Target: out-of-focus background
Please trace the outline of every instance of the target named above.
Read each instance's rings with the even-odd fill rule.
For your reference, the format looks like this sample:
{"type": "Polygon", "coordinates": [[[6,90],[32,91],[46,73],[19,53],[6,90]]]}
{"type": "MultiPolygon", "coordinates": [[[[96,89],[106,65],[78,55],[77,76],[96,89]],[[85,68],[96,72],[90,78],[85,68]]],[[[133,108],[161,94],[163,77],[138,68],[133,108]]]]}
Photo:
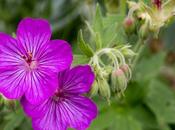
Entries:
{"type": "MultiPolygon", "coordinates": [[[[175,22],[171,22],[169,25],[162,29],[158,39],[150,38],[136,68],[136,72],[133,76],[133,80],[129,84],[124,97],[118,98],[112,97],[110,106],[103,98],[95,97],[94,99],[98,106],[99,110],[99,114],[96,120],[92,122],[92,124],[89,130],[175,130],[175,22]]],[[[9,34],[15,33],[19,21],[25,17],[39,17],[48,19],[52,27],[53,32],[52,39],[65,39],[71,44],[75,53],[78,53],[77,44],[77,34],[80,28],[84,28],[86,20],[91,21],[95,8],[97,1],[104,16],[108,13],[114,14],[119,13],[125,17],[128,10],[126,0],[0,0],[0,32],[5,32],[9,34]]],[[[32,130],[30,120],[26,118],[21,109],[14,110],[0,103],[0,130],[32,130]]],[[[145,2],[149,2],[151,0],[145,0],[145,2]]],[[[129,44],[134,45],[134,41],[129,44]]]]}

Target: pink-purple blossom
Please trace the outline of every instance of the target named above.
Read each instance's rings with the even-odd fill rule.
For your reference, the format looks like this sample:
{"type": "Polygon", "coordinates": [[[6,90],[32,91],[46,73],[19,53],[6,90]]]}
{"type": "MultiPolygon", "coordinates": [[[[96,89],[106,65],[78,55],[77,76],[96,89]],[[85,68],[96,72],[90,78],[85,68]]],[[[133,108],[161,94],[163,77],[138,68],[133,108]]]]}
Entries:
{"type": "Polygon", "coordinates": [[[81,94],[88,92],[94,80],[94,75],[92,71],[91,70],[90,66],[86,65],[87,66],[78,66],[71,69],[68,69],[58,74],[58,85],[54,95],[44,102],[37,105],[33,105],[28,102],[24,96],[21,101],[22,105],[27,115],[32,118],[32,123],[34,130],[67,130],[67,128],[73,128],[77,130],[86,130],[89,126],[92,120],[96,117],[97,113],[97,108],[96,106],[91,100],[81,94]]]}
{"type": "Polygon", "coordinates": [[[27,100],[32,104],[37,104],[49,98],[54,92],[58,84],[58,78],[57,73],[69,67],[72,61],[72,54],[70,45],[66,41],[62,40],[50,40],[51,36],[51,29],[48,22],[46,20],[42,19],[25,18],[19,23],[16,34],[16,39],[4,33],[0,33],[0,92],[5,96],[10,99],[20,99],[24,95],[27,100]]]}

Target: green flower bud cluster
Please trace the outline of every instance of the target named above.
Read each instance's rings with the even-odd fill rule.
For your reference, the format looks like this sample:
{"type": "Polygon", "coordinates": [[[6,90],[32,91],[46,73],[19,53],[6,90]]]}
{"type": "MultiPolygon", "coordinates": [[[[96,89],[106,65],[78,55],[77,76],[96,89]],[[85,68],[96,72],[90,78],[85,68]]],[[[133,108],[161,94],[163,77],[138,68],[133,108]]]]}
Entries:
{"type": "Polygon", "coordinates": [[[107,99],[109,102],[111,95],[112,92],[120,96],[121,94],[123,95],[126,88],[127,88],[127,84],[128,82],[131,78],[131,70],[129,66],[126,62],[126,58],[127,59],[135,55],[135,54],[129,47],[131,46],[122,46],[124,47],[108,48],[104,48],[96,52],[92,58],[91,59],[89,63],[92,67],[94,71],[96,79],[91,89],[89,94],[92,96],[98,94],[103,97],[107,99]],[[106,57],[105,59],[103,58],[106,57]]]}
{"type": "MultiPolygon", "coordinates": [[[[104,98],[109,102],[110,100],[111,95],[115,94],[119,95],[123,94],[127,86],[127,84],[131,77],[131,70],[129,66],[131,61],[131,60],[135,54],[131,49],[131,45],[121,44],[127,42],[121,39],[125,39],[125,32],[123,31],[122,20],[120,21],[122,22],[117,22],[118,19],[121,19],[121,16],[108,14],[107,16],[103,16],[100,10],[100,6],[96,5],[96,11],[94,15],[94,17],[91,22],[86,22],[87,26],[86,30],[82,31],[81,29],[78,36],[78,42],[79,48],[82,53],[81,55],[77,55],[77,57],[80,57],[80,56],[84,58],[84,60],[80,61],[80,59],[81,58],[77,59],[77,63],[82,63],[86,64],[88,63],[91,67],[95,75],[95,80],[93,84],[89,93],[90,97],[91,96],[99,95],[104,98]],[[83,33],[89,34],[88,35],[88,37],[84,38],[83,33]],[[116,72],[121,69],[122,74],[120,75],[116,72]]],[[[131,32],[133,27],[131,27],[134,22],[132,19],[126,19],[125,24],[126,24],[126,28],[129,27],[131,32]]]]}
{"type": "Polygon", "coordinates": [[[136,3],[137,2],[130,1],[128,2],[129,10],[128,17],[130,17],[134,18],[135,22],[136,20],[140,21],[141,24],[139,28],[139,33],[140,37],[144,39],[145,38],[148,36],[149,32],[153,32],[155,37],[157,37],[160,30],[160,29],[166,25],[174,15],[175,13],[175,0],[168,0],[167,2],[161,3],[153,2],[151,6],[146,5],[144,2],[140,1],[136,3]]]}

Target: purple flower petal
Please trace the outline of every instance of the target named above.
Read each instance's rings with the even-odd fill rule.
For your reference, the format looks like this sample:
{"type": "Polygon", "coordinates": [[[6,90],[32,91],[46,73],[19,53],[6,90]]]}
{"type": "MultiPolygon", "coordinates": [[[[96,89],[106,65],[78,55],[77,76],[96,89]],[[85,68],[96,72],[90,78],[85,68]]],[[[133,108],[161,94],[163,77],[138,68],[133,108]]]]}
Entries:
{"type": "Polygon", "coordinates": [[[8,66],[20,66],[22,61],[22,58],[20,57],[21,51],[19,47],[18,48],[18,44],[16,40],[17,39],[15,39],[8,35],[3,33],[0,33],[0,69],[8,66]]]}
{"type": "Polygon", "coordinates": [[[71,94],[81,94],[89,91],[92,84],[94,80],[94,75],[89,65],[85,65],[87,66],[79,66],[75,67],[70,70],[64,72],[59,75],[59,82],[60,90],[61,88],[63,92],[71,94]]]}
{"type": "Polygon", "coordinates": [[[78,130],[85,130],[90,124],[92,120],[96,117],[97,113],[97,109],[95,104],[89,99],[85,97],[80,96],[76,96],[72,97],[73,96],[68,96],[64,98],[64,99],[57,102],[53,99],[51,98],[43,103],[37,106],[36,105],[34,106],[30,104],[25,101],[22,101],[22,104],[26,113],[31,116],[32,116],[32,121],[34,130],[65,130],[68,128],[66,127],[74,128],[78,130]],[[35,116],[39,114],[39,116],[35,116]]]}
{"type": "MultiPolygon", "coordinates": [[[[22,57],[23,53],[21,49],[20,51],[19,45],[15,39],[5,34],[1,33],[0,34],[0,92],[4,94],[7,98],[14,99],[18,99],[25,93],[27,99],[32,103],[38,103],[46,99],[51,96],[54,92],[58,85],[57,86],[58,81],[56,72],[60,71],[52,72],[56,70],[51,68],[54,68],[52,67],[58,68],[53,62],[63,59],[63,61],[62,62],[65,60],[64,68],[65,66],[65,68],[69,66],[71,61],[69,60],[64,59],[60,56],[62,54],[57,55],[58,53],[54,54],[54,50],[52,45],[48,44],[48,49],[49,47],[51,51],[47,53],[43,52],[46,55],[42,58],[40,58],[41,62],[38,61],[38,65],[37,69],[31,71],[27,70],[24,59],[22,57]],[[49,60],[50,64],[46,62],[42,64],[40,64],[44,59],[49,60]],[[48,57],[52,57],[52,59],[48,59],[48,57]]],[[[64,44],[63,42],[59,44],[60,49],[62,46],[64,50],[68,49],[70,50],[70,48],[67,44],[64,44]]],[[[64,57],[72,57],[71,51],[68,51],[70,52],[64,57]]],[[[61,67],[60,72],[63,68],[61,65],[61,67]]],[[[56,45],[55,48],[59,48],[56,45]]],[[[56,64],[60,64],[59,62],[56,64]]]]}
{"type": "Polygon", "coordinates": [[[44,46],[49,42],[51,35],[51,29],[48,22],[46,20],[42,19],[24,18],[19,24],[17,30],[17,40],[19,44],[20,42],[20,48],[23,48],[24,52],[24,53],[33,52],[34,57],[45,49],[44,46]]]}
{"type": "Polygon", "coordinates": [[[21,103],[26,114],[32,118],[32,121],[34,130],[65,130],[70,127],[70,128],[74,128],[78,130],[85,130],[90,124],[92,120],[96,117],[97,113],[97,108],[95,104],[89,99],[85,97],[78,95],[88,91],[94,79],[94,76],[90,68],[90,66],[79,66],[72,69],[61,72],[58,77],[59,82],[58,83],[58,89],[55,90],[55,92],[52,97],[39,104],[32,104],[26,100],[26,97],[22,98],[21,103]]]}
{"type": "Polygon", "coordinates": [[[58,85],[58,82],[57,73],[52,72],[49,70],[43,69],[39,69],[41,70],[34,72],[36,71],[30,72],[30,73],[28,77],[27,76],[27,81],[28,87],[25,93],[25,96],[28,101],[32,104],[37,104],[41,102],[42,102],[48,98],[53,95],[58,85]]]}
{"type": "Polygon", "coordinates": [[[33,104],[37,104],[41,102],[51,96],[54,92],[58,85],[57,71],[58,72],[69,67],[72,61],[72,54],[70,45],[66,42],[62,40],[53,40],[51,41],[50,41],[47,48],[39,57],[39,54],[37,58],[38,62],[38,66],[39,66],[37,70],[32,72],[31,75],[28,80],[29,87],[27,90],[25,95],[28,100],[33,104]]]}
{"type": "Polygon", "coordinates": [[[19,55],[21,52],[19,48],[17,47],[17,43],[15,39],[3,33],[0,33],[0,92],[4,94],[7,98],[14,99],[19,99],[23,94],[27,87],[26,88],[25,75],[26,75],[24,70],[23,70],[21,65],[23,61],[19,55]]]}
{"type": "Polygon", "coordinates": [[[93,119],[96,118],[97,114],[97,108],[95,104],[89,99],[85,97],[79,96],[74,96],[76,97],[71,97],[64,102],[63,101],[60,105],[59,112],[64,114],[61,115],[63,120],[65,120],[68,127],[77,129],[78,130],[84,130],[89,127],[90,124],[93,119]]]}
{"type": "Polygon", "coordinates": [[[7,67],[3,69],[1,66],[0,73],[0,92],[4,94],[3,95],[10,99],[19,99],[24,93],[27,88],[27,85],[25,81],[26,80],[25,77],[25,73],[24,71],[19,69],[20,68],[12,67],[7,67]]]}
{"type": "Polygon", "coordinates": [[[29,102],[26,98],[27,97],[23,96],[20,101],[22,106],[24,110],[27,115],[28,116],[33,118],[37,118],[42,117],[44,116],[46,111],[47,111],[50,106],[51,101],[50,99],[46,99],[44,102],[34,105],[30,103],[29,102]]]}
{"type": "Polygon", "coordinates": [[[49,98],[55,91],[58,85],[58,80],[57,73],[69,67],[72,61],[72,54],[70,46],[65,41],[61,40],[56,40],[50,41],[51,34],[51,30],[49,25],[47,21],[42,19],[25,18],[25,19],[21,21],[18,27],[17,32],[17,40],[5,34],[0,33],[0,92],[4,94],[7,98],[11,98],[18,99],[25,93],[26,99],[32,104],[37,104],[49,98]]]}
{"type": "Polygon", "coordinates": [[[46,68],[48,69],[56,72],[64,70],[70,66],[73,58],[71,48],[70,46],[66,41],[62,40],[52,40],[49,42],[49,46],[42,55],[38,56],[38,60],[40,61],[39,64],[41,67],[46,68]]]}

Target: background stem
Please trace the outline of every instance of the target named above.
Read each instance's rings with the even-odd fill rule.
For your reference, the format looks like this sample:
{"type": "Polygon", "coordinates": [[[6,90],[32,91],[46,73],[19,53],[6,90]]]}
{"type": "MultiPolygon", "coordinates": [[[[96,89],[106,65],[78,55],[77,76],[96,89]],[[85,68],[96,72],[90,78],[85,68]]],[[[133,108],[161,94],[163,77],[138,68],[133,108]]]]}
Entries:
{"type": "Polygon", "coordinates": [[[134,49],[134,53],[135,52],[138,54],[134,57],[133,58],[131,62],[132,63],[131,67],[134,72],[134,69],[139,59],[141,54],[144,49],[145,46],[144,43],[143,39],[140,39],[140,37],[134,49]]]}

